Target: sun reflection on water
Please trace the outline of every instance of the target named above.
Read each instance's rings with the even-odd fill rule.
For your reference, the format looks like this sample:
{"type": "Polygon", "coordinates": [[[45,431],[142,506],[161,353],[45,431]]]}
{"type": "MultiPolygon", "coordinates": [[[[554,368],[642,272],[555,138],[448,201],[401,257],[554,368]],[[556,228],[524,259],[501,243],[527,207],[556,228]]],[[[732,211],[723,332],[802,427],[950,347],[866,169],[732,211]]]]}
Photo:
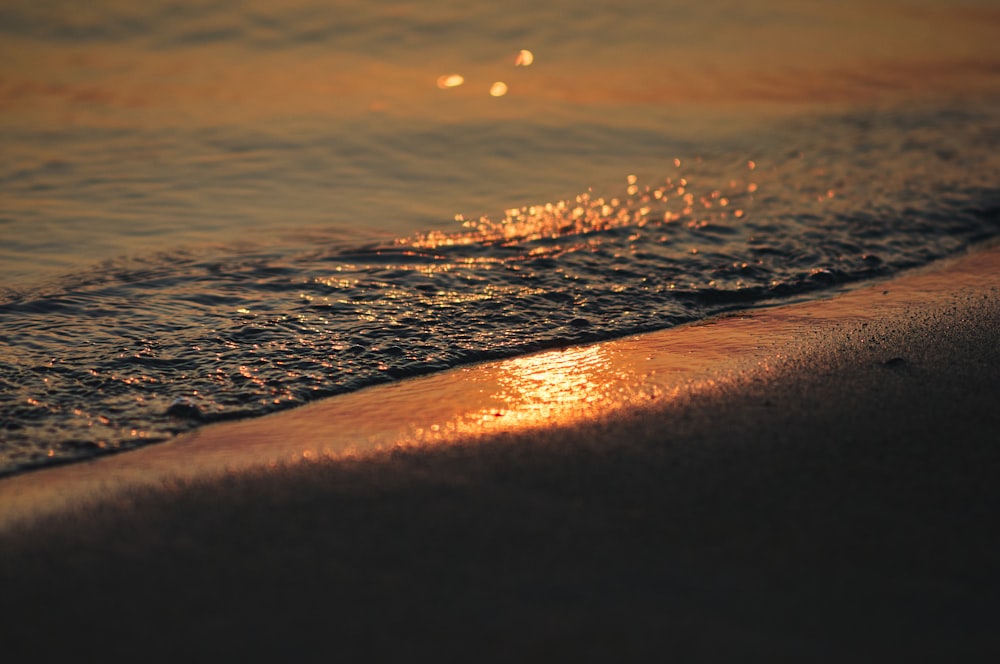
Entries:
{"type": "Polygon", "coordinates": [[[615,397],[621,388],[615,389],[618,382],[627,379],[627,375],[614,369],[606,349],[600,345],[516,358],[507,364],[499,378],[502,390],[494,396],[508,405],[497,418],[501,423],[521,426],[574,420],[615,397]]]}
{"type": "MultiPolygon", "coordinates": [[[[675,224],[683,220],[691,228],[712,225],[717,228],[725,227],[730,213],[723,209],[739,203],[732,214],[738,218],[743,217],[754,200],[759,185],[744,178],[732,178],[726,187],[722,182],[707,182],[695,192],[693,181],[678,174],[650,184],[641,184],[637,175],[629,174],[624,196],[599,197],[589,190],[571,199],[507,209],[498,221],[484,215],[477,220],[456,215],[465,230],[460,232],[432,231],[398,240],[399,244],[425,250],[458,245],[481,244],[500,244],[506,246],[532,241],[590,235],[614,229],[633,227],[637,229],[675,224]]],[[[680,168],[680,159],[674,159],[675,168],[680,168]]]]}
{"type": "Polygon", "coordinates": [[[418,438],[435,437],[439,435],[478,435],[492,432],[518,430],[557,425],[568,425],[635,400],[637,387],[643,383],[635,373],[635,367],[615,361],[613,345],[605,344],[552,351],[516,358],[495,364],[489,380],[481,388],[486,406],[466,412],[450,421],[434,424],[427,429],[417,431],[418,438]]]}

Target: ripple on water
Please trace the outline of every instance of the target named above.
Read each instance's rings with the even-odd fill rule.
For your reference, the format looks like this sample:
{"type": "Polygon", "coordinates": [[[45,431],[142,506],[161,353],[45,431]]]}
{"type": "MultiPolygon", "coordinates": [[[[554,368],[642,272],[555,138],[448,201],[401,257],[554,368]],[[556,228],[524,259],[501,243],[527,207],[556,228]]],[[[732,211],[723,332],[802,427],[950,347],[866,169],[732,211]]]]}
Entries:
{"type": "Polygon", "coordinates": [[[954,124],[937,131],[933,114],[923,118],[895,115],[829,120],[793,131],[797,149],[783,157],[735,154],[672,162],[655,181],[628,176],[620,192],[584,192],[573,199],[509,210],[502,219],[465,220],[455,231],[420,234],[377,246],[347,248],[331,245],[300,249],[164,255],[139,263],[113,263],[34,292],[8,292],[0,305],[0,472],[157,441],[208,421],[256,415],[369,385],[485,359],[671,326],[721,311],[891,273],[946,255],[1000,231],[995,133],[970,132],[964,143],[954,124]],[[922,148],[918,161],[904,136],[917,124],[925,144],[948,144],[950,151],[922,148]]]}

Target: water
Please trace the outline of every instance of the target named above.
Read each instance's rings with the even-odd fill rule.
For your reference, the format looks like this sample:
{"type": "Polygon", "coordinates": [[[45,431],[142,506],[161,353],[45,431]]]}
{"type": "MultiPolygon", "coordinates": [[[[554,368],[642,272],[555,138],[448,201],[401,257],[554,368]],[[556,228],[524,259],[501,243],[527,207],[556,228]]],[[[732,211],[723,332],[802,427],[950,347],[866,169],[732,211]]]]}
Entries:
{"type": "Polygon", "coordinates": [[[773,0],[748,6],[735,2],[526,3],[290,2],[34,2],[0,7],[0,474],[165,439],[208,421],[256,415],[379,382],[530,350],[668,327],[730,308],[795,297],[924,264],[1000,233],[1000,47],[995,42],[1000,13],[987,2],[901,2],[872,9],[859,2],[827,7],[773,0]],[[461,86],[439,88],[439,77],[461,74],[461,86]],[[490,96],[495,82],[506,84],[506,95],[490,96]]]}

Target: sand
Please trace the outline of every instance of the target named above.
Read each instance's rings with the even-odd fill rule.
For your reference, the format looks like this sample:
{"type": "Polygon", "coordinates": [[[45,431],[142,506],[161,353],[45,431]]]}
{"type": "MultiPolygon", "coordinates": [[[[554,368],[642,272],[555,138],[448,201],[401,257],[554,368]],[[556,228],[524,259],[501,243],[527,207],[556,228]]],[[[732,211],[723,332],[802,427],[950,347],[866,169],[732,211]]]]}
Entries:
{"type": "Polygon", "coordinates": [[[1000,248],[992,247],[925,270],[821,300],[721,316],[700,325],[468,368],[339,397],[268,418],[218,425],[144,450],[0,480],[0,643],[17,659],[51,657],[174,659],[190,655],[256,659],[407,658],[630,660],[923,660],[992,661],[1000,652],[995,618],[1000,614],[1000,483],[1000,248]]]}

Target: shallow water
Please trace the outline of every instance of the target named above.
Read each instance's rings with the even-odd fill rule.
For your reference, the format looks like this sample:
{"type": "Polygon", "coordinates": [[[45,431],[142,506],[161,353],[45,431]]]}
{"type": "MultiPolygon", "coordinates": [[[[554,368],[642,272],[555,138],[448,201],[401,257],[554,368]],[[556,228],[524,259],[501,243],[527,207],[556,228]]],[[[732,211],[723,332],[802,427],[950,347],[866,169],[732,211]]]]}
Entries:
{"type": "Polygon", "coordinates": [[[988,3],[902,2],[867,10],[858,2],[825,9],[774,0],[763,4],[642,2],[419,6],[401,2],[189,3],[10,3],[0,10],[0,279],[0,473],[163,439],[207,421],[258,414],[375,383],[523,351],[672,326],[720,311],[808,293],[930,262],[1000,232],[999,12],[988,3]],[[461,73],[463,85],[440,87],[439,77],[461,73]],[[489,95],[498,80],[507,94],[489,95]]]}

